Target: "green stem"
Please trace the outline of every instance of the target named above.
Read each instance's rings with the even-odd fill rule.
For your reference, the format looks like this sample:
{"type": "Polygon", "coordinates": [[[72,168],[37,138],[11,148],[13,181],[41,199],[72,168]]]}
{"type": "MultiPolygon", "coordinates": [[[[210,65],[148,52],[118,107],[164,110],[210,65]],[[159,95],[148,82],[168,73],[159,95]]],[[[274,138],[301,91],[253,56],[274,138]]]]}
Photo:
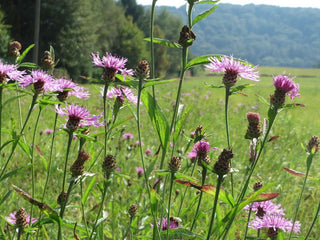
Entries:
{"type": "Polygon", "coordinates": [[[52,160],[52,156],[53,152],[54,144],[56,129],[58,114],[57,112],[55,115],[54,124],[54,126],[52,136],[50,149],[49,160],[47,171],[47,174],[46,179],[42,196],[42,203],[44,200],[45,196],[49,179],[51,170],[52,160]]]}
{"type": "MultiPolygon", "coordinates": [[[[201,203],[202,199],[203,193],[204,192],[200,191],[200,194],[198,203],[194,219],[193,220],[193,221],[190,229],[191,233],[195,225],[195,223],[198,217],[201,203]]],[[[202,173],[202,180],[201,184],[204,185],[206,177],[207,171],[208,170],[204,167],[203,166],[202,173]]]]}
{"type": "MultiPolygon", "coordinates": [[[[153,0],[152,3],[151,9],[150,24],[150,44],[151,62],[150,66],[151,74],[151,79],[154,79],[155,77],[155,65],[154,48],[154,21],[155,11],[156,1],[158,0],[153,0]]],[[[155,100],[155,88],[153,85],[152,88],[153,97],[155,100]]]]}
{"type": "Polygon", "coordinates": [[[105,123],[104,128],[105,133],[104,135],[105,139],[104,144],[104,157],[106,156],[107,152],[107,132],[108,124],[106,112],[106,106],[107,102],[106,101],[106,97],[108,89],[108,85],[110,85],[106,82],[104,87],[103,102],[103,109],[104,125],[105,123]]]}
{"type": "MultiPolygon", "coordinates": [[[[32,188],[32,192],[31,197],[34,198],[35,198],[35,182],[34,165],[34,158],[35,140],[36,134],[39,121],[39,120],[41,113],[42,109],[40,106],[39,111],[36,120],[36,122],[34,128],[32,141],[31,156],[31,174],[32,188]]],[[[33,204],[31,204],[30,217],[30,226],[31,224],[32,217],[33,215],[33,204]]]]}
{"type": "Polygon", "coordinates": [[[23,125],[21,129],[19,134],[13,143],[13,144],[10,155],[9,156],[2,170],[0,176],[0,180],[3,175],[4,174],[8,164],[12,157],[14,153],[15,149],[17,146],[21,136],[22,136],[24,130],[29,119],[34,106],[35,106],[38,95],[36,92],[33,96],[32,100],[27,116],[23,125]]]}
{"type": "MultiPolygon", "coordinates": [[[[262,139],[261,146],[258,153],[256,158],[254,162],[253,162],[248,174],[247,178],[240,194],[237,200],[237,205],[241,204],[240,203],[243,199],[248,188],[251,177],[260,158],[266,142],[267,142],[268,136],[272,127],[272,126],[275,121],[278,111],[278,109],[271,106],[269,110],[269,124],[266,132],[262,139]]],[[[226,239],[228,233],[234,220],[235,216],[235,215],[237,211],[234,211],[235,213],[230,219],[227,226],[226,227],[223,239],[226,239]]]]}
{"type": "MultiPolygon", "coordinates": [[[[148,194],[149,199],[151,199],[151,194],[150,187],[148,183],[148,177],[146,172],[146,168],[144,160],[144,156],[142,148],[141,132],[140,123],[140,102],[142,89],[143,79],[139,79],[138,91],[137,102],[137,114],[136,112],[137,120],[136,118],[138,135],[139,147],[140,159],[141,159],[144,176],[144,179],[148,194]]],[[[155,230],[160,238],[160,233],[157,229],[157,222],[156,217],[153,211],[152,212],[154,223],[154,232],[155,230]]],[[[155,234],[153,234],[154,239],[155,238],[155,234]]]]}
{"type": "Polygon", "coordinates": [[[66,205],[64,199],[64,192],[66,179],[67,167],[68,160],[70,149],[71,144],[73,136],[73,131],[71,131],[69,130],[68,136],[68,140],[66,153],[64,169],[63,181],[62,185],[62,189],[60,194],[62,194],[62,203],[60,213],[60,217],[63,216],[65,205],[66,205]]]}
{"type": "Polygon", "coordinates": [[[220,190],[222,182],[223,182],[223,175],[219,175],[217,180],[217,184],[215,196],[214,201],[213,207],[212,214],[209,227],[207,238],[207,240],[209,240],[211,235],[211,232],[214,220],[217,204],[220,190]]]}
{"type": "MultiPolygon", "coordinates": [[[[182,200],[181,199],[180,204],[177,216],[178,216],[179,218],[180,214],[182,207],[185,197],[186,193],[189,188],[187,186],[186,188],[183,195],[182,200]]],[[[190,176],[192,177],[195,169],[195,167],[197,163],[197,161],[194,161],[194,162],[191,174],[190,176]]]]}
{"type": "Polygon", "coordinates": [[[317,210],[315,216],[311,225],[309,229],[305,238],[304,239],[304,240],[308,240],[309,239],[309,235],[310,235],[313,228],[315,224],[318,217],[318,215],[320,211],[320,202],[319,202],[317,210]]]}
{"type": "Polygon", "coordinates": [[[169,239],[169,235],[170,223],[170,217],[171,203],[172,189],[173,187],[174,173],[175,172],[171,172],[170,185],[169,195],[168,204],[167,222],[167,239],[169,239]]]}
{"type": "Polygon", "coordinates": [[[295,223],[298,211],[300,206],[302,195],[303,194],[307,179],[309,174],[310,166],[308,166],[305,178],[304,179],[303,186],[301,190],[300,195],[298,199],[297,205],[293,220],[292,221],[293,224],[290,232],[289,239],[289,240],[291,239],[294,227],[294,223],[295,223]]]}
{"type": "Polygon", "coordinates": [[[188,13],[188,22],[190,30],[192,27],[192,10],[194,5],[192,1],[191,0],[191,4],[188,0],[189,4],[188,13]]]}
{"type": "Polygon", "coordinates": [[[252,211],[252,204],[250,204],[249,212],[248,215],[246,227],[244,239],[245,240],[247,239],[248,229],[249,224],[252,211]]]}
{"type": "Polygon", "coordinates": [[[99,219],[100,215],[102,211],[105,199],[108,187],[107,181],[109,181],[109,179],[105,179],[104,182],[104,189],[102,197],[102,199],[98,213],[95,220],[94,226],[93,226],[91,234],[89,240],[91,240],[96,229],[97,223],[99,219]]]}
{"type": "Polygon", "coordinates": [[[81,203],[81,207],[82,217],[85,227],[87,235],[88,237],[89,235],[89,233],[87,223],[85,216],[84,205],[82,201],[83,195],[83,186],[82,177],[80,180],[80,191],[81,203]]]}
{"type": "Polygon", "coordinates": [[[69,185],[66,196],[63,201],[61,206],[60,215],[61,219],[63,218],[64,212],[67,205],[68,199],[70,194],[72,190],[72,188],[75,182],[74,180],[71,180],[69,184],[69,185]]]}
{"type": "Polygon", "coordinates": [[[1,144],[2,142],[2,138],[1,140],[2,132],[1,134],[2,130],[2,101],[3,89],[3,85],[0,85],[0,156],[1,154],[2,147],[1,149],[2,145],[1,144]]]}

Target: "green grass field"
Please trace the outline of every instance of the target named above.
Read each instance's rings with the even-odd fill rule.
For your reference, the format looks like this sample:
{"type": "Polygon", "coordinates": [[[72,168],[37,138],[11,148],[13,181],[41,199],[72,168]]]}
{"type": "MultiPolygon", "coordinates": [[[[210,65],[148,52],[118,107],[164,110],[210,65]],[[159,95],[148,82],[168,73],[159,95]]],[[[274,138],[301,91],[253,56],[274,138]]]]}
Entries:
{"type": "MultiPolygon", "coordinates": [[[[281,193],[273,202],[281,203],[285,210],[287,218],[292,219],[302,184],[303,178],[293,177],[283,170],[284,166],[305,173],[307,155],[301,145],[306,145],[311,136],[319,136],[320,112],[318,108],[320,101],[318,95],[320,91],[320,69],[300,69],[273,67],[259,67],[261,81],[243,91],[248,96],[232,95],[229,102],[229,119],[231,143],[235,156],[231,166],[239,171],[232,174],[235,181],[235,195],[240,189],[249,161],[249,141],[244,138],[248,124],[246,117],[247,112],[259,112],[262,119],[267,117],[268,106],[260,100],[260,96],[269,101],[269,96],[273,93],[272,76],[285,73],[296,77],[295,81],[300,84],[301,96],[293,101],[306,106],[282,111],[278,116],[271,132],[271,136],[280,136],[276,140],[269,142],[266,146],[259,164],[252,177],[248,193],[252,192],[251,186],[257,181],[262,181],[264,185],[275,184],[268,191],[281,193]]],[[[141,167],[141,161],[134,143],[138,140],[136,122],[132,119],[119,125],[108,143],[108,148],[111,153],[116,155],[121,174],[115,176],[109,191],[105,213],[104,234],[111,238],[112,234],[119,240],[125,235],[129,221],[127,210],[132,203],[139,204],[139,214],[134,223],[136,239],[145,239],[152,234],[150,210],[143,180],[137,176],[135,167],[141,167]],[[129,132],[134,135],[134,139],[122,140],[122,134],[129,132]]],[[[224,118],[224,89],[211,88],[210,85],[221,85],[221,76],[205,73],[204,75],[186,78],[183,86],[181,104],[192,108],[174,155],[179,155],[183,158],[182,168],[186,173],[190,172],[189,161],[186,156],[193,146],[187,147],[190,133],[200,125],[204,126],[210,145],[222,149],[227,147],[224,118]]],[[[95,176],[89,176],[82,182],[84,191],[93,183],[85,207],[88,224],[94,220],[101,194],[99,188],[102,183],[103,175],[101,170],[103,141],[100,135],[96,141],[87,141],[84,148],[92,157],[85,166],[87,172],[95,173],[95,176]]],[[[35,143],[40,149],[34,153],[36,183],[35,198],[41,200],[46,172],[47,158],[50,149],[51,135],[44,133],[40,136],[40,131],[52,128],[55,113],[53,107],[47,107],[42,111],[39,126],[37,130],[35,143]]],[[[56,200],[60,190],[67,139],[67,134],[61,131],[56,137],[51,175],[44,202],[54,209],[58,208],[56,200]]],[[[301,222],[301,235],[304,236],[313,218],[320,198],[318,181],[308,180],[297,219],[301,222]]],[[[70,225],[66,234],[66,239],[72,239],[73,222],[78,222],[77,234],[81,237],[85,232],[85,227],[81,217],[81,203],[80,184],[77,184],[72,193],[66,215],[70,225]]],[[[170,121],[177,89],[177,82],[156,86],[156,96],[163,111],[170,121]]],[[[4,218],[21,206],[30,211],[30,205],[13,191],[10,196],[0,206],[0,228],[3,233],[6,226],[4,218]]],[[[0,183],[2,197],[8,192],[13,184],[30,193],[30,166],[0,183]]],[[[144,151],[149,148],[153,154],[157,151],[159,144],[145,109],[142,106],[142,137],[144,151]]],[[[190,189],[187,193],[179,216],[182,220],[182,225],[188,229],[193,217],[196,206],[194,201],[197,196],[195,189],[190,189]]],[[[15,129],[20,129],[18,103],[16,99],[3,107],[3,128],[10,129],[14,120],[15,129]]],[[[212,196],[204,194],[200,217],[195,232],[204,236],[211,214],[212,196]]],[[[89,100],[75,101],[84,105],[95,114],[102,112],[103,108],[98,87],[88,84],[84,86],[90,89],[91,96],[89,100]]],[[[235,234],[244,235],[247,213],[243,210],[239,215],[229,235],[229,239],[236,239],[235,234]]],[[[8,167],[8,172],[29,164],[29,159],[19,147],[8,167]]],[[[180,202],[185,187],[176,183],[172,188],[180,190],[180,195],[172,200],[172,216],[178,216],[180,202]]],[[[26,142],[30,144],[38,108],[35,108],[25,131],[26,142]]],[[[56,230],[50,223],[41,229],[40,239],[54,239],[56,230]]],[[[71,147],[69,166],[77,158],[78,141],[74,140],[71,147]]],[[[26,115],[31,97],[27,95],[21,98],[23,120],[26,115]]],[[[319,156],[316,156],[309,175],[319,178],[318,165],[319,156]]],[[[155,161],[154,170],[159,167],[160,157],[146,156],[147,168],[155,161]]],[[[130,108],[126,107],[120,111],[119,120],[132,115],[130,108]]],[[[216,174],[209,173],[206,183],[216,185],[216,174]]],[[[313,232],[313,239],[319,235],[320,224],[318,220],[313,232]]],[[[228,176],[222,186],[230,192],[230,176],[228,176]]],[[[7,89],[4,93],[4,101],[16,93],[7,89]]],[[[3,149],[2,162],[10,151],[10,145],[3,149]]],[[[227,212],[228,207],[220,203],[220,209],[222,216],[227,212]]],[[[211,154],[211,162],[217,161],[218,153],[214,151],[211,154]]],[[[9,134],[4,131],[2,135],[3,142],[10,139],[9,134]]],[[[165,193],[159,197],[166,205],[168,197],[165,193]]],[[[150,184],[156,179],[157,175],[153,171],[150,176],[150,184]]],[[[64,118],[58,117],[58,126],[62,126],[65,122],[64,118]]],[[[194,177],[200,182],[201,174],[196,170],[194,177]]],[[[254,83],[247,80],[240,80],[237,84],[254,83]]],[[[39,215],[38,209],[34,208],[34,217],[39,215]]],[[[255,236],[255,231],[250,230],[249,235],[255,236]]],[[[91,128],[91,132],[103,130],[91,128]]],[[[287,104],[292,101],[287,97],[287,104]]],[[[169,159],[165,159],[165,167],[169,159]]],[[[130,107],[134,111],[134,106],[130,107]]]]}

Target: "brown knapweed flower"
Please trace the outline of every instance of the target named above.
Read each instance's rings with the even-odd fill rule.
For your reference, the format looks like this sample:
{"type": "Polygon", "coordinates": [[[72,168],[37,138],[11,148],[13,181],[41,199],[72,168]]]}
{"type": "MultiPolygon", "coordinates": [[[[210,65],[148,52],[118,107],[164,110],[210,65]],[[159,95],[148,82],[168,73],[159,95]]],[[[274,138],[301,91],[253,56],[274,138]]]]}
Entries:
{"type": "Polygon", "coordinates": [[[186,25],[184,25],[180,33],[179,44],[184,47],[188,47],[192,45],[193,41],[194,39],[195,41],[196,37],[193,31],[186,25]]]}

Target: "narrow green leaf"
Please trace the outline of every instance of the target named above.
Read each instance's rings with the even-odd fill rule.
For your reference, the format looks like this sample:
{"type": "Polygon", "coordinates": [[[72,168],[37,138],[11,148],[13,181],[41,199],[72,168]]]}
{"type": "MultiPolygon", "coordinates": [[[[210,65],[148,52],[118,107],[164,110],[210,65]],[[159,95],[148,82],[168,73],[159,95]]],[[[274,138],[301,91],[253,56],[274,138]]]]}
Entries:
{"type": "Polygon", "coordinates": [[[198,181],[196,179],[188,175],[178,172],[176,174],[175,172],[175,177],[178,179],[185,179],[191,181],[198,181]]]}
{"type": "Polygon", "coordinates": [[[216,5],[207,10],[201,13],[194,18],[192,22],[192,26],[193,26],[197,23],[199,22],[213,13],[218,6],[219,5],[216,5]]]}
{"type": "Polygon", "coordinates": [[[243,84],[245,85],[241,85],[231,88],[230,91],[230,95],[239,92],[237,91],[241,91],[246,88],[256,86],[253,84],[243,84]]]}
{"type": "Polygon", "coordinates": [[[225,86],[223,85],[218,85],[220,86],[216,85],[208,85],[209,87],[214,88],[225,88],[225,86]]]}
{"type": "Polygon", "coordinates": [[[21,148],[27,155],[31,160],[31,150],[30,146],[29,146],[20,139],[18,142],[18,143],[21,148]]]}
{"type": "Polygon", "coordinates": [[[36,64],[31,62],[25,62],[20,64],[19,63],[19,67],[30,68],[39,68],[41,67],[36,64]]]}
{"type": "Polygon", "coordinates": [[[0,207],[2,205],[11,194],[13,190],[11,188],[2,198],[0,201],[0,207]]]}
{"type": "Polygon", "coordinates": [[[147,82],[143,84],[143,89],[148,87],[162,84],[169,83],[179,80],[180,79],[168,79],[170,80],[165,80],[151,81],[147,81],[147,82]]]}
{"type": "Polygon", "coordinates": [[[42,105],[43,106],[58,104],[62,104],[63,103],[57,100],[42,99],[41,99],[37,101],[39,102],[38,103],[42,105]]]}
{"type": "MultiPolygon", "coordinates": [[[[305,177],[306,175],[306,174],[295,170],[284,167],[283,169],[293,176],[300,177],[305,177]]],[[[308,175],[308,178],[317,180],[316,178],[310,175],[308,175]]]]}
{"type": "Polygon", "coordinates": [[[256,95],[261,102],[269,106],[270,106],[270,103],[263,97],[259,95],[256,95]]]}
{"type": "MultiPolygon", "coordinates": [[[[115,128],[119,126],[120,125],[121,125],[126,122],[129,121],[129,120],[134,118],[134,116],[130,115],[132,116],[129,116],[123,119],[116,122],[111,126],[110,130],[115,128]]],[[[104,135],[104,130],[103,133],[104,135]]]]}
{"type": "Polygon", "coordinates": [[[52,45],[50,45],[50,50],[49,51],[51,56],[53,60],[54,63],[55,61],[55,53],[54,49],[52,45]]]}
{"type": "MultiPolygon", "coordinates": [[[[153,38],[153,42],[159,44],[164,45],[168,47],[175,48],[181,48],[183,47],[179,44],[173,41],[168,40],[164,39],[157,38],[153,38]]],[[[150,42],[151,40],[151,38],[144,38],[144,40],[150,42]]]]}
{"type": "Polygon", "coordinates": [[[156,175],[163,176],[165,176],[170,174],[170,171],[164,170],[157,170],[153,171],[156,175]]]}
{"type": "Polygon", "coordinates": [[[287,104],[282,107],[282,109],[289,109],[299,107],[305,107],[305,105],[304,104],[294,103],[290,103],[292,104],[287,104]]]}
{"type": "Polygon", "coordinates": [[[156,191],[153,189],[151,189],[150,195],[150,199],[151,211],[154,212],[156,211],[158,198],[159,198],[156,191]]]}
{"type": "Polygon", "coordinates": [[[26,48],[17,60],[16,63],[18,65],[21,63],[26,56],[29,51],[36,45],[34,44],[30,44],[32,45],[28,46],[28,48],[26,48]]]}
{"type": "Polygon", "coordinates": [[[217,54],[209,54],[207,55],[203,55],[195,58],[189,61],[186,66],[185,69],[186,70],[193,66],[198,65],[206,64],[210,63],[209,59],[207,58],[211,57],[215,57],[219,59],[223,56],[225,55],[217,54]]]}
{"type": "Polygon", "coordinates": [[[15,141],[16,140],[12,139],[10,140],[9,140],[4,143],[3,144],[0,148],[0,152],[6,145],[10,144],[10,143],[15,141]]]}
{"type": "Polygon", "coordinates": [[[84,206],[86,202],[90,192],[94,185],[96,180],[96,176],[94,176],[90,182],[88,186],[85,191],[85,192],[82,197],[81,201],[84,206]]]}
{"type": "Polygon", "coordinates": [[[221,0],[213,1],[207,0],[209,1],[200,1],[195,3],[198,4],[215,4],[219,2],[221,0]]]}
{"type": "Polygon", "coordinates": [[[161,143],[163,148],[165,149],[168,147],[169,143],[169,125],[167,120],[164,114],[159,106],[153,97],[146,91],[142,91],[141,94],[141,99],[145,106],[148,112],[148,114],[150,118],[154,128],[156,131],[158,135],[158,137],[161,143]]]}

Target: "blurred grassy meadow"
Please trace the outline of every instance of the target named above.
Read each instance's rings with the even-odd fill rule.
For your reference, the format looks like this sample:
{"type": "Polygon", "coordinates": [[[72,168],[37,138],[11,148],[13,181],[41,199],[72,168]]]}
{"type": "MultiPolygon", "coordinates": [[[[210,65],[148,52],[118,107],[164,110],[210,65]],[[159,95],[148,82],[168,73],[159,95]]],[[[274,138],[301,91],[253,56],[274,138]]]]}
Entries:
{"type": "MultiPolygon", "coordinates": [[[[274,91],[271,76],[284,73],[296,76],[295,81],[300,84],[301,96],[293,101],[306,106],[285,110],[278,115],[270,136],[280,137],[268,143],[251,181],[250,186],[257,181],[262,181],[265,185],[275,183],[269,191],[281,193],[273,202],[282,204],[289,219],[293,217],[296,201],[299,196],[303,178],[293,177],[283,170],[284,166],[305,173],[307,156],[301,145],[306,145],[311,136],[319,136],[320,102],[318,95],[320,91],[320,69],[303,69],[272,67],[259,67],[261,81],[243,91],[248,96],[232,95],[229,102],[229,120],[231,143],[235,156],[231,166],[239,171],[232,173],[235,181],[235,191],[239,191],[249,162],[249,141],[244,138],[247,127],[246,112],[259,112],[262,119],[267,117],[268,106],[260,100],[259,95],[269,101],[269,97],[274,91]]],[[[149,225],[153,220],[145,207],[148,200],[144,188],[143,179],[137,176],[136,167],[141,167],[141,162],[136,145],[137,137],[136,122],[133,118],[121,124],[114,130],[112,139],[109,143],[110,152],[116,155],[119,168],[119,173],[111,187],[108,202],[114,211],[104,213],[107,218],[105,235],[123,236],[126,230],[125,223],[129,223],[127,210],[132,203],[136,203],[140,206],[138,218],[135,219],[137,225],[136,234],[137,238],[145,239],[144,236],[151,235],[152,229],[149,225]],[[129,132],[135,135],[133,139],[123,140],[122,135],[129,132]]],[[[186,156],[193,146],[188,144],[190,133],[201,124],[204,128],[211,146],[222,149],[227,146],[226,141],[224,117],[224,89],[211,88],[210,85],[220,85],[222,76],[205,72],[202,76],[186,77],[183,86],[181,104],[192,108],[174,155],[181,155],[184,171],[190,165],[190,161],[186,156]]],[[[83,182],[84,191],[92,184],[86,203],[88,222],[93,221],[100,195],[99,185],[103,176],[101,168],[103,143],[99,143],[99,135],[95,141],[87,141],[84,148],[92,157],[85,166],[87,172],[96,173],[96,176],[89,176],[83,182]]],[[[42,112],[35,142],[39,149],[35,153],[36,177],[36,199],[41,199],[45,178],[45,172],[51,139],[51,135],[45,133],[45,129],[52,129],[55,113],[53,108],[47,107],[42,112]]],[[[58,207],[56,200],[59,193],[63,171],[67,134],[61,131],[56,137],[51,177],[44,202],[54,208],[58,207]]],[[[297,219],[301,222],[302,237],[310,225],[320,199],[318,182],[308,180],[297,219]]],[[[158,102],[170,122],[177,90],[177,82],[155,86],[158,102]]],[[[142,106],[142,138],[144,150],[150,149],[153,154],[158,150],[159,144],[146,110],[142,106]]],[[[7,189],[0,194],[6,194],[13,184],[29,192],[30,188],[30,167],[25,169],[1,182],[1,189],[7,189]]],[[[84,86],[90,89],[91,95],[90,100],[75,100],[85,106],[95,115],[103,111],[102,99],[99,90],[100,86],[88,84],[84,86]]],[[[17,100],[7,103],[3,110],[3,127],[10,130],[13,120],[16,128],[20,129],[18,105],[17,100]]],[[[196,206],[193,201],[197,196],[195,188],[188,192],[179,216],[182,220],[182,224],[191,222],[196,206]]],[[[9,199],[0,205],[1,217],[7,216],[19,207],[29,208],[28,203],[12,191],[9,199]]],[[[210,219],[212,204],[212,196],[204,194],[202,209],[196,232],[203,234],[210,219]]],[[[79,193],[80,186],[75,186],[67,211],[74,219],[67,218],[71,222],[81,222],[80,206],[82,197],[79,193]]],[[[17,150],[7,172],[29,164],[29,160],[21,149],[17,150]]],[[[230,239],[235,239],[234,233],[244,234],[247,215],[243,210],[229,235],[230,239]]],[[[180,194],[173,200],[172,216],[178,216],[179,202],[185,187],[174,183],[174,191],[179,188],[180,194]]],[[[25,139],[31,138],[38,108],[35,108],[25,132],[25,139]]],[[[134,105],[121,110],[118,119],[124,119],[133,115],[134,105]]],[[[31,96],[21,97],[23,120],[27,112],[31,96]]],[[[310,175],[320,178],[318,155],[311,168],[310,175]]],[[[75,139],[72,144],[69,166],[76,159],[78,143],[75,139]]],[[[154,169],[158,167],[161,158],[152,156],[146,156],[147,168],[155,162],[154,169]]],[[[210,173],[205,183],[216,185],[216,179],[214,174],[210,173]]],[[[41,239],[50,239],[52,232],[49,227],[42,234],[41,239]]],[[[4,102],[15,92],[7,89],[4,93],[4,102]]],[[[230,191],[230,176],[223,183],[225,190],[230,191]]],[[[219,152],[213,150],[210,161],[215,162],[219,152]]],[[[9,134],[2,132],[3,142],[10,139],[9,134]]],[[[62,126],[65,122],[64,118],[58,117],[58,126],[62,126]]],[[[254,83],[247,80],[240,80],[237,84],[254,83]]],[[[313,231],[317,234],[320,225],[319,220],[313,231]]],[[[150,177],[150,184],[157,177],[153,172],[150,177]]],[[[200,181],[201,173],[197,171],[194,177],[200,181]]],[[[11,149],[7,146],[3,151],[6,156],[11,149]]],[[[80,223],[77,229],[81,237],[82,228],[80,223]]],[[[91,129],[92,133],[104,130],[100,129],[91,129]]],[[[4,229],[4,221],[2,217],[0,227],[4,229]]],[[[168,196],[163,196],[166,204],[168,196]]],[[[73,224],[70,228],[70,237],[72,232],[73,224]]],[[[250,229],[249,233],[254,235],[254,231],[250,229]]],[[[288,96],[286,102],[291,102],[288,96]]]]}

